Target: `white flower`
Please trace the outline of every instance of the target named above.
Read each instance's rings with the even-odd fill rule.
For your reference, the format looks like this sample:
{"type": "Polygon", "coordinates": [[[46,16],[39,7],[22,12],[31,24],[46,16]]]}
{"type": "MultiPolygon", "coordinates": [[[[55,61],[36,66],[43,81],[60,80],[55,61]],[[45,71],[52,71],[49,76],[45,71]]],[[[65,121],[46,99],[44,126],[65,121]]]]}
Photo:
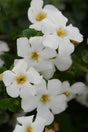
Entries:
{"type": "Polygon", "coordinates": [[[31,83],[36,84],[41,83],[42,78],[37,71],[33,68],[32,67],[28,69],[28,67],[27,63],[23,61],[19,61],[12,70],[13,71],[8,70],[3,73],[3,81],[6,87],[6,90],[8,94],[12,97],[16,97],[20,95],[22,97],[27,96],[28,92],[30,94],[33,94],[35,91],[32,87],[31,83]]]}
{"type": "Polygon", "coordinates": [[[64,50],[65,48],[68,52],[69,55],[69,53],[71,54],[74,50],[74,46],[71,42],[71,40],[78,41],[76,42],[81,42],[83,41],[83,37],[80,33],[78,28],[72,26],[72,24],[71,24],[68,26],[66,26],[66,23],[63,19],[64,23],[65,24],[58,22],[58,19],[61,19],[60,16],[57,15],[57,19],[56,17],[55,21],[50,21],[48,20],[42,23],[42,31],[45,35],[43,37],[43,42],[44,46],[49,47],[53,49],[55,49],[59,48],[59,53],[61,54],[63,53],[64,55],[64,50]]]}
{"type": "Polygon", "coordinates": [[[62,84],[62,93],[66,95],[67,99],[67,101],[69,101],[77,97],[76,96],[76,95],[80,95],[84,90],[85,92],[86,86],[85,87],[84,83],[80,82],[74,83],[71,87],[68,81],[64,81],[62,84]]]}
{"type": "Polygon", "coordinates": [[[58,70],[63,71],[67,70],[71,65],[72,64],[72,60],[70,55],[68,56],[62,56],[59,54],[58,53],[56,57],[50,59],[51,62],[56,66],[58,70]]]}
{"type": "Polygon", "coordinates": [[[29,67],[31,67],[31,66],[35,68],[38,72],[42,73],[44,77],[48,79],[49,78],[51,78],[55,71],[55,69],[54,65],[50,62],[50,58],[52,58],[56,56],[57,56],[57,55],[56,51],[49,48],[45,48],[42,44],[42,37],[33,37],[29,39],[31,40],[26,39],[28,38],[23,37],[18,39],[17,40],[17,50],[18,56],[24,57],[24,59],[28,64],[29,67]]]}
{"type": "Polygon", "coordinates": [[[17,118],[17,120],[19,124],[17,124],[15,130],[12,132],[43,132],[43,130],[45,126],[45,120],[40,117],[36,117],[38,118],[33,122],[33,116],[23,117],[25,116],[17,118]]]}
{"type": "Polygon", "coordinates": [[[44,78],[48,79],[52,77],[55,71],[55,66],[59,69],[57,70],[64,71],[66,70],[71,66],[72,62],[70,55],[66,55],[68,54],[68,51],[64,49],[64,56],[62,56],[54,50],[50,48],[45,48],[42,44],[42,37],[32,37],[28,42],[28,39],[24,37],[17,39],[17,50],[18,56],[24,57],[24,59],[28,64],[29,67],[33,66],[36,70],[42,74],[44,78]]]}
{"type": "Polygon", "coordinates": [[[76,100],[81,104],[87,107],[88,107],[88,87],[86,87],[86,88],[80,95],[76,97],[76,100]]]}
{"type": "MultiPolygon", "coordinates": [[[[0,54],[4,54],[2,53],[9,51],[9,48],[6,42],[2,41],[0,41],[0,54]]],[[[3,66],[4,63],[3,60],[0,59],[0,67],[3,66]]]]}
{"type": "Polygon", "coordinates": [[[47,87],[46,84],[44,80],[43,80],[41,84],[34,86],[34,88],[35,86],[37,90],[38,88],[38,90],[35,96],[30,96],[27,98],[23,98],[22,101],[22,107],[25,112],[29,112],[35,109],[36,107],[37,109],[37,116],[39,116],[45,119],[46,121],[46,125],[51,124],[54,118],[54,115],[52,114],[58,114],[65,110],[67,105],[66,100],[66,96],[64,94],[60,94],[61,92],[61,82],[59,80],[55,79],[51,80],[49,80],[48,83],[47,87]]]}
{"type": "Polygon", "coordinates": [[[52,5],[45,5],[44,8],[42,8],[43,4],[43,0],[32,0],[31,3],[31,5],[29,9],[28,10],[28,16],[29,20],[33,23],[30,27],[31,28],[33,28],[37,30],[41,30],[42,26],[42,24],[43,22],[48,20],[48,19],[52,21],[55,21],[56,17],[58,20],[58,22],[60,22],[64,23],[64,21],[67,22],[67,18],[65,18],[62,14],[57,8],[52,5]],[[57,13],[60,17],[60,19],[57,18],[57,13]]]}

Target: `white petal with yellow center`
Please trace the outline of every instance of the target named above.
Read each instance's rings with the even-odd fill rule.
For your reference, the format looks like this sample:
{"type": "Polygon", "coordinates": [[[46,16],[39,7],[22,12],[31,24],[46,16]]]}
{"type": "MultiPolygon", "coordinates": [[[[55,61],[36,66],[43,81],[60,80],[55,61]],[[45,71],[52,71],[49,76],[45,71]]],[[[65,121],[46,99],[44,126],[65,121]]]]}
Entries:
{"type": "Polygon", "coordinates": [[[49,96],[50,95],[42,95],[40,99],[41,102],[44,103],[50,102],[51,100],[49,96]]]}
{"type": "Polygon", "coordinates": [[[31,55],[31,59],[37,62],[38,64],[39,60],[39,54],[38,56],[37,52],[32,52],[31,55]]]}
{"type": "Polygon", "coordinates": [[[38,13],[36,17],[36,21],[41,21],[46,18],[46,14],[44,13],[38,13]]]}
{"type": "Polygon", "coordinates": [[[27,132],[33,132],[33,129],[30,127],[29,127],[24,131],[27,132]]]}
{"type": "Polygon", "coordinates": [[[34,116],[24,116],[17,118],[18,124],[16,126],[15,130],[12,132],[43,132],[44,126],[45,128],[45,120],[40,117],[38,117],[34,120],[36,121],[33,121],[34,116]]]}
{"type": "Polygon", "coordinates": [[[56,32],[58,37],[64,38],[66,36],[66,32],[62,30],[64,29],[60,28],[62,27],[58,28],[56,32]]]}
{"type": "Polygon", "coordinates": [[[18,85],[21,85],[25,83],[26,81],[26,77],[22,75],[18,75],[16,78],[16,81],[18,85]]]}

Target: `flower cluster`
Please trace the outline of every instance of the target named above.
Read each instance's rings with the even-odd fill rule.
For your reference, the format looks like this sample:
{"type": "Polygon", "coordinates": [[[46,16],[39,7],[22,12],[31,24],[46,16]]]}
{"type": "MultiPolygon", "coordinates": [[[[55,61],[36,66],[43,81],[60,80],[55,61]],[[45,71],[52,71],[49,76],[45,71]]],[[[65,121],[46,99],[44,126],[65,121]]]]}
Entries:
{"type": "Polygon", "coordinates": [[[44,36],[36,36],[29,38],[29,39],[25,37],[21,37],[17,39],[17,55],[23,59],[16,59],[14,62],[14,66],[12,70],[8,70],[3,73],[3,81],[6,87],[6,90],[9,96],[13,97],[17,97],[20,96],[21,100],[21,106],[25,113],[26,112],[30,112],[36,109],[37,111],[36,117],[30,116],[17,118],[19,124],[17,124],[15,129],[14,132],[22,131],[23,132],[42,132],[44,128],[45,125],[48,125],[52,123],[54,119],[54,115],[62,112],[68,107],[67,103],[72,99],[77,97],[76,96],[81,94],[85,89],[85,85],[81,82],[76,83],[71,86],[70,85],[68,81],[61,82],[59,79],[53,79],[49,80],[53,75],[56,70],[56,68],[60,71],[64,71],[66,70],[71,66],[72,62],[71,55],[74,51],[75,49],[74,42],[78,42],[78,43],[82,42],[83,38],[78,28],[74,27],[70,24],[71,25],[67,25],[68,20],[57,8],[52,5],[46,5],[42,9],[43,4],[43,0],[32,0],[30,6],[28,10],[28,17],[32,24],[28,27],[42,32],[44,36]]]}

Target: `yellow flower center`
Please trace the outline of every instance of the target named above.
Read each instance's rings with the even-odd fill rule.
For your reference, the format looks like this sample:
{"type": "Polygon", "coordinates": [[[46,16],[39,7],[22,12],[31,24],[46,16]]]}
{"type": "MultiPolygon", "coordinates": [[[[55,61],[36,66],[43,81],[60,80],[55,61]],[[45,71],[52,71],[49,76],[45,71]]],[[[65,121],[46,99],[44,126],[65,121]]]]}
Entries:
{"type": "Polygon", "coordinates": [[[25,132],[33,132],[32,128],[30,127],[28,128],[27,128],[25,132]]]}
{"type": "Polygon", "coordinates": [[[63,30],[62,32],[62,28],[59,28],[56,32],[59,37],[63,38],[67,35],[66,34],[63,30]]]}
{"type": "Polygon", "coordinates": [[[70,93],[66,92],[62,93],[68,97],[70,96],[70,93]]]}
{"type": "Polygon", "coordinates": [[[38,62],[39,55],[35,52],[32,52],[31,56],[31,60],[32,59],[37,62],[38,62]]]}
{"type": "Polygon", "coordinates": [[[42,95],[42,96],[40,100],[40,101],[45,103],[49,101],[50,101],[50,99],[48,95],[42,95]]]}
{"type": "Polygon", "coordinates": [[[36,17],[36,21],[40,21],[44,19],[45,17],[46,19],[46,17],[45,13],[38,13],[36,17]]]}
{"type": "Polygon", "coordinates": [[[19,83],[21,85],[25,83],[26,79],[26,77],[21,75],[19,75],[16,77],[16,81],[18,85],[19,83]]]}

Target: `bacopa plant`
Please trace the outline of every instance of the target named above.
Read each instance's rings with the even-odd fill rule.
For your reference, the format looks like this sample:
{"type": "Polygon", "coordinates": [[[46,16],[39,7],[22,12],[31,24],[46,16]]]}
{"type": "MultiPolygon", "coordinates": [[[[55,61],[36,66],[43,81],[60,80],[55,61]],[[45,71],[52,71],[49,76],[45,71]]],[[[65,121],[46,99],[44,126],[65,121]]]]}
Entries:
{"type": "MultiPolygon", "coordinates": [[[[87,106],[88,106],[88,102],[85,103],[86,98],[88,91],[87,87],[84,82],[73,80],[70,84],[69,79],[73,66],[76,70],[76,65],[79,65],[79,67],[84,68],[78,64],[74,63],[72,57],[72,53],[74,53],[76,48],[80,48],[75,46],[75,44],[80,44],[83,40],[83,36],[80,32],[78,28],[73,26],[72,24],[68,24],[68,19],[63,15],[61,11],[54,6],[50,4],[48,4],[43,7],[43,0],[32,0],[29,8],[27,14],[29,20],[31,24],[29,25],[28,29],[24,30],[22,34],[18,37],[16,42],[17,50],[17,58],[14,58],[14,62],[7,70],[2,67],[2,71],[0,75],[0,80],[3,81],[4,85],[7,95],[8,99],[2,99],[0,102],[0,108],[10,110],[14,112],[19,112],[23,111],[23,116],[17,117],[17,122],[16,126],[12,132],[44,132],[42,131],[48,132],[59,131],[59,127],[57,130],[54,125],[52,129],[43,129],[47,126],[52,124],[55,118],[53,117],[57,114],[59,114],[64,111],[68,108],[68,104],[73,98],[80,102],[87,106]]],[[[8,52],[9,48],[5,42],[0,41],[0,52],[2,60],[0,60],[0,66],[3,66],[4,62],[3,58],[4,52],[8,52]]],[[[73,75],[75,72],[73,70],[73,75]]],[[[56,125],[58,124],[53,124],[56,125]]]]}

